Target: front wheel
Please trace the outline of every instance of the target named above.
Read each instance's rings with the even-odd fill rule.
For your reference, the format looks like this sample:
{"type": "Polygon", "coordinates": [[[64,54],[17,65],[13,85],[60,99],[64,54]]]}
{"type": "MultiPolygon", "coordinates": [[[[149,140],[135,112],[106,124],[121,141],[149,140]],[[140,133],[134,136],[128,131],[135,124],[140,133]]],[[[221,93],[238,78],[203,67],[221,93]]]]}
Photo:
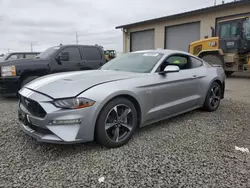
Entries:
{"type": "Polygon", "coordinates": [[[203,106],[204,110],[211,112],[217,110],[218,106],[219,107],[222,94],[222,90],[220,85],[216,82],[213,82],[211,86],[210,86],[206,96],[206,98],[203,106]]]}
{"type": "Polygon", "coordinates": [[[95,139],[99,144],[109,148],[112,148],[119,147],[128,142],[131,138],[136,129],[137,125],[137,111],[135,107],[132,102],[125,98],[116,98],[104,106],[98,117],[96,124],[95,135],[95,139]]]}

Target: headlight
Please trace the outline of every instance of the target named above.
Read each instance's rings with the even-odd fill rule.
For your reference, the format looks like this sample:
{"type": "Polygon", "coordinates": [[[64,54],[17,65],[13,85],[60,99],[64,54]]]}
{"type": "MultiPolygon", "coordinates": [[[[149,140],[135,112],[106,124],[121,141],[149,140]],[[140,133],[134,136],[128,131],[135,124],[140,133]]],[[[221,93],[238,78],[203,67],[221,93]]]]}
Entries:
{"type": "Polygon", "coordinates": [[[54,104],[56,107],[66,109],[77,109],[84,108],[92,106],[95,102],[95,101],[89,99],[83,98],[72,98],[68,99],[61,99],[53,101],[52,104],[54,104]]]}
{"type": "Polygon", "coordinates": [[[15,76],[16,76],[16,67],[14,66],[5,66],[1,67],[1,73],[2,77],[15,76]]]}

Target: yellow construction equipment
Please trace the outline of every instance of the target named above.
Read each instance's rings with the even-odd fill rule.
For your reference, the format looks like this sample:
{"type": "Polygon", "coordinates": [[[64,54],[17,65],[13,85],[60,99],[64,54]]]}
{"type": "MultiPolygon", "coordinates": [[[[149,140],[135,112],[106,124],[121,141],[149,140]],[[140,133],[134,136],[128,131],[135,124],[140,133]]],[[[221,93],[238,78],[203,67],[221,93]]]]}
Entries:
{"type": "Polygon", "coordinates": [[[109,61],[115,58],[116,58],[116,51],[114,50],[104,50],[104,54],[106,58],[107,61],[109,61]]]}
{"type": "Polygon", "coordinates": [[[235,17],[235,18],[220,20],[216,25],[216,30],[211,26],[212,32],[212,37],[199,40],[191,43],[189,47],[189,53],[197,56],[205,60],[214,64],[218,64],[222,65],[224,69],[227,76],[231,75],[234,72],[250,72],[250,22],[249,17],[235,17]]]}

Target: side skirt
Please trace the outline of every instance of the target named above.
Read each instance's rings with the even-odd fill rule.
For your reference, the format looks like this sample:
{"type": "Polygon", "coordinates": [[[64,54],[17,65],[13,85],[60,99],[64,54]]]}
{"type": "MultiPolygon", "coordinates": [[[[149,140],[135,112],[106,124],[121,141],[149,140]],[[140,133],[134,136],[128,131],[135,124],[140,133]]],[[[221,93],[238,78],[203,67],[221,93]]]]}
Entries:
{"type": "Polygon", "coordinates": [[[167,116],[164,116],[164,117],[152,120],[140,125],[140,127],[144,127],[151,124],[164,120],[177,116],[183,114],[187,112],[189,112],[202,107],[203,106],[196,106],[191,108],[190,108],[186,110],[178,112],[178,113],[171,114],[167,116]]]}

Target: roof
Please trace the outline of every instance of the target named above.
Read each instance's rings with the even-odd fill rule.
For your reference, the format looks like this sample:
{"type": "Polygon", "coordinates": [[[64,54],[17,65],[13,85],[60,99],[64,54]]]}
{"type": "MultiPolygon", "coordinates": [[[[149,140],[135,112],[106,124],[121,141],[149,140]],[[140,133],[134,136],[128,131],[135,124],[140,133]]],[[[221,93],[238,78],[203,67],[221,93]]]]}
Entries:
{"type": "Polygon", "coordinates": [[[101,46],[99,45],[91,45],[77,44],[64,44],[66,45],[62,45],[52,46],[55,47],[67,47],[78,46],[91,47],[97,47],[101,48],[101,46]]]}
{"type": "Polygon", "coordinates": [[[146,20],[139,22],[137,22],[125,25],[117,26],[116,29],[122,28],[126,28],[135,26],[143,24],[148,24],[153,22],[160,21],[177,18],[185,16],[190,16],[196,14],[212,11],[213,11],[221,9],[228,8],[240,5],[249,4],[250,4],[250,0],[238,0],[240,1],[236,1],[228,3],[217,5],[195,10],[182,13],[171,15],[163,17],[156,18],[154,19],[146,20]]]}

